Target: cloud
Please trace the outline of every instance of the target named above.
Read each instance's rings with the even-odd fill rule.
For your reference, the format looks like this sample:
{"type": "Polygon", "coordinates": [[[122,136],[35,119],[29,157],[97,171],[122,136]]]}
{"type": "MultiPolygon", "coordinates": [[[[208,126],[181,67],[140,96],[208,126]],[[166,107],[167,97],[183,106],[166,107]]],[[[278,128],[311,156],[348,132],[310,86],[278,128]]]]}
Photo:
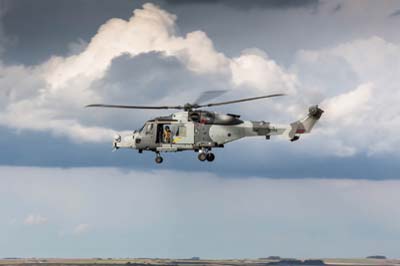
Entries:
{"type": "Polygon", "coordinates": [[[327,112],[326,118],[332,124],[336,123],[340,123],[343,125],[351,126],[360,124],[360,119],[362,122],[363,114],[371,111],[370,102],[372,99],[373,88],[373,84],[363,84],[353,90],[328,99],[321,104],[325,107],[326,114],[327,112]]]}
{"type": "Polygon", "coordinates": [[[321,139],[315,141],[325,143],[326,150],[330,150],[338,154],[353,155],[357,153],[366,153],[370,155],[378,154],[397,153],[400,146],[399,130],[400,122],[398,118],[400,114],[400,109],[396,103],[400,100],[398,92],[398,85],[400,81],[400,45],[390,42],[378,37],[372,37],[340,44],[331,48],[311,51],[302,51],[298,53],[298,57],[294,65],[294,70],[302,84],[302,92],[310,98],[319,99],[322,107],[326,109],[322,126],[323,130],[319,131],[321,139]],[[342,149],[335,151],[335,147],[343,147],[350,152],[343,153],[342,149]]]}
{"type": "Polygon", "coordinates": [[[90,226],[91,225],[87,224],[82,223],[84,224],[79,224],[74,228],[73,233],[76,235],[80,235],[87,232],[90,228],[90,226]]]}
{"type": "Polygon", "coordinates": [[[168,56],[174,56],[186,63],[187,67],[192,70],[199,73],[216,72],[226,64],[226,59],[222,54],[215,51],[211,41],[204,32],[198,31],[188,33],[185,37],[181,37],[175,36],[175,24],[176,16],[169,13],[152,4],[145,4],[142,9],[136,9],[133,16],[127,21],[120,19],[112,19],[100,27],[98,33],[93,37],[85,51],[79,55],[66,58],[54,57],[46,63],[44,67],[48,70],[45,77],[50,86],[56,90],[70,80],[82,75],[90,81],[96,79],[101,78],[113,59],[125,53],[135,56],[139,54],[155,51],[163,52],[168,56]]]}
{"type": "MultiPolygon", "coordinates": [[[[226,89],[226,85],[229,81],[229,76],[211,75],[198,75],[186,68],[184,64],[174,57],[166,57],[160,53],[152,52],[139,55],[133,59],[128,55],[123,55],[114,59],[110,67],[103,78],[92,83],[90,89],[98,92],[104,96],[104,101],[124,104],[141,103],[146,103],[150,105],[165,104],[177,105],[192,101],[204,90],[221,90],[226,89]]],[[[169,110],[163,112],[159,110],[158,111],[140,110],[130,111],[89,109],[80,119],[84,121],[91,121],[98,125],[108,125],[113,128],[121,130],[141,127],[144,120],[148,118],[165,114],[169,114],[169,110]],[[98,114],[93,120],[93,114],[98,114]],[[124,119],[120,119],[123,112],[124,119]]]]}
{"type": "MultiPolygon", "coordinates": [[[[0,245],[4,253],[13,254],[18,251],[44,253],[50,256],[85,256],[94,255],[105,251],[108,256],[125,256],[128,251],[135,250],[135,256],[187,257],[193,254],[208,258],[235,257],[261,257],[265,252],[293,257],[337,257],[360,256],[377,252],[396,257],[400,236],[400,215],[397,211],[399,199],[400,180],[375,181],[340,179],[279,179],[250,176],[231,178],[207,172],[166,171],[162,170],[148,171],[108,168],[70,168],[0,167],[0,202],[8,202],[2,206],[3,214],[14,215],[29,208],[26,204],[45,210],[52,219],[51,226],[45,226],[38,236],[27,237],[26,232],[15,226],[2,224],[0,234],[4,236],[12,235],[16,241],[10,243],[6,237],[0,239],[0,245]],[[70,234],[63,234],[63,242],[58,232],[71,228],[78,234],[88,232],[95,223],[96,229],[90,238],[77,238],[70,234]],[[41,240],[40,247],[33,245],[39,236],[41,240]],[[85,246],[93,247],[88,255],[85,246]],[[379,251],[375,244],[380,243],[379,251]]],[[[41,215],[33,214],[31,220],[45,220],[41,215]]]]}
{"type": "MultiPolygon", "coordinates": [[[[225,87],[235,87],[240,91],[247,92],[251,89],[267,93],[273,90],[296,89],[295,79],[282,68],[264,54],[247,53],[235,58],[230,58],[215,50],[212,42],[203,31],[192,31],[183,36],[176,35],[176,16],[167,12],[152,4],[145,4],[142,9],[136,9],[128,20],[114,18],[103,24],[87,45],[85,44],[68,57],[54,56],[42,64],[30,67],[19,65],[9,66],[0,64],[0,85],[3,95],[3,108],[0,113],[0,124],[11,128],[49,131],[58,136],[66,136],[75,141],[87,141],[92,142],[109,141],[115,131],[97,126],[87,115],[82,107],[88,103],[113,100],[111,96],[116,92],[123,96],[126,91],[118,91],[118,87],[112,86],[106,90],[97,90],[93,84],[105,78],[115,59],[128,55],[133,61],[141,54],[156,53],[165,58],[175,58],[189,71],[195,75],[218,77],[220,83],[224,82],[225,87]],[[265,73],[254,72],[259,65],[265,73]],[[247,85],[245,89],[241,87],[242,83],[247,85]]],[[[185,96],[191,91],[198,92],[189,88],[179,95],[185,96]]],[[[171,88],[162,88],[170,93],[175,89],[171,83],[171,88]]],[[[115,124],[115,120],[110,120],[108,124],[115,124]]],[[[152,104],[157,104],[152,97],[152,104]]],[[[145,80],[150,77],[140,77],[145,80]]],[[[166,99],[159,98],[159,102],[166,99]]]]}
{"type": "Polygon", "coordinates": [[[29,214],[24,221],[24,224],[29,225],[40,225],[44,224],[48,222],[48,219],[46,217],[42,216],[39,214],[29,214]]]}
{"type": "Polygon", "coordinates": [[[246,85],[253,88],[259,89],[261,93],[265,91],[266,88],[273,88],[278,91],[284,90],[292,93],[296,92],[297,81],[296,76],[285,72],[276,62],[268,58],[267,54],[260,50],[255,49],[245,51],[238,57],[233,59],[230,64],[233,84],[236,86],[241,86],[246,85]]]}
{"type": "Polygon", "coordinates": [[[136,9],[128,20],[114,18],[104,23],[88,43],[82,43],[69,57],[54,56],[42,64],[34,66],[0,64],[0,84],[1,90],[0,125],[22,130],[48,131],[57,136],[65,136],[77,142],[96,142],[109,141],[117,130],[131,130],[148,118],[160,113],[131,112],[122,119],[120,111],[112,110],[89,110],[81,108],[86,104],[96,102],[151,104],[182,104],[196,97],[201,90],[232,88],[231,92],[238,97],[282,91],[290,93],[291,97],[277,100],[264,108],[254,105],[245,105],[226,108],[229,112],[246,114],[253,119],[265,119],[265,113],[275,120],[290,122],[302,116],[309,105],[319,103],[326,109],[320,129],[315,131],[313,142],[302,153],[348,156],[364,153],[371,155],[397,153],[400,142],[398,127],[397,88],[400,65],[400,49],[398,44],[389,42],[379,37],[372,37],[345,42],[322,49],[299,51],[294,62],[287,68],[280,65],[259,48],[245,49],[239,55],[230,57],[216,50],[212,41],[204,31],[192,31],[181,37],[176,24],[176,16],[152,4],[146,4],[140,9],[136,9]],[[318,148],[324,143],[324,150],[318,148]]]}

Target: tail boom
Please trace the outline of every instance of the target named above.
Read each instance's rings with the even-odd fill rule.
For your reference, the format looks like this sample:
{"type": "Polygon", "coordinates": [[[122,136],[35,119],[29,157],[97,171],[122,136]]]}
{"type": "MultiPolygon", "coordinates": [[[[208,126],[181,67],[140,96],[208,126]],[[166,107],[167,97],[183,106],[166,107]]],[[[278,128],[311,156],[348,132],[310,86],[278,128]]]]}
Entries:
{"type": "Polygon", "coordinates": [[[296,121],[290,124],[289,126],[285,125],[281,125],[271,124],[269,127],[270,130],[268,134],[269,136],[276,135],[283,135],[288,137],[292,141],[298,140],[301,134],[305,134],[311,132],[314,126],[318,121],[322,115],[324,111],[316,105],[309,108],[309,112],[307,116],[301,120],[296,121]]]}

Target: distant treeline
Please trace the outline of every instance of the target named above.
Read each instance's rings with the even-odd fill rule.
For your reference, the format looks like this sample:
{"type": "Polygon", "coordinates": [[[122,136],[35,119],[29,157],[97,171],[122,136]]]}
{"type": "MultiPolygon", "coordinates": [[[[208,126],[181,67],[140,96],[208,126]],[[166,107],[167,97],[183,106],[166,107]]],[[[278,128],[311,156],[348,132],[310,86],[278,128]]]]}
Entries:
{"type": "Polygon", "coordinates": [[[386,256],[380,255],[375,255],[371,256],[368,256],[367,259],[387,259],[386,256]]]}
{"type": "Polygon", "coordinates": [[[324,261],[320,260],[305,260],[303,261],[295,259],[283,259],[279,261],[266,263],[266,265],[270,265],[289,266],[295,266],[299,265],[303,266],[308,265],[312,266],[315,265],[325,265],[324,261]]]}

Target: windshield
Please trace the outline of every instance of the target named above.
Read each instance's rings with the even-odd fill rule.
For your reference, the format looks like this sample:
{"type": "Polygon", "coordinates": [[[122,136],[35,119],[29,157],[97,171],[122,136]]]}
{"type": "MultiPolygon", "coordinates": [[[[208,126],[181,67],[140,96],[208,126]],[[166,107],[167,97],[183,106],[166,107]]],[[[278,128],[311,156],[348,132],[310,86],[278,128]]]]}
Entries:
{"type": "Polygon", "coordinates": [[[144,128],[146,124],[144,124],[138,131],[138,132],[142,132],[142,131],[144,128]]]}

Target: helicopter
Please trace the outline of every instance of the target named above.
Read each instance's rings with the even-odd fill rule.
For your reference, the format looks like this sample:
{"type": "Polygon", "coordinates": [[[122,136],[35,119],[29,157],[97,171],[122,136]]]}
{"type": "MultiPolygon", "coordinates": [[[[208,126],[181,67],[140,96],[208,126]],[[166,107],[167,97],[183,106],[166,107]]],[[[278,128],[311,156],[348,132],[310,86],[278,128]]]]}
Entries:
{"type": "Polygon", "coordinates": [[[90,104],[85,107],[91,107],[110,108],[158,110],[163,109],[174,109],[179,111],[166,116],[156,117],[145,122],[142,128],[122,137],[120,134],[115,135],[112,143],[114,151],[121,148],[136,149],[140,153],[147,151],[156,152],[155,162],[159,164],[163,162],[162,152],[177,152],[191,150],[198,153],[198,160],[212,162],[216,158],[211,149],[218,148],[224,148],[225,144],[238,140],[245,137],[262,136],[269,140],[271,136],[283,135],[293,142],[298,140],[302,134],[309,133],[320,118],[324,111],[316,105],[309,107],[308,114],[302,119],[294,122],[288,125],[281,125],[263,121],[246,121],[240,119],[240,115],[228,113],[224,114],[211,111],[203,110],[205,108],[283,96],[287,94],[282,93],[278,93],[261,96],[221,102],[201,103],[205,100],[217,97],[226,91],[206,91],[193,103],[187,103],[183,105],[169,106],[148,106],[126,105],[102,104],[90,104]]]}

